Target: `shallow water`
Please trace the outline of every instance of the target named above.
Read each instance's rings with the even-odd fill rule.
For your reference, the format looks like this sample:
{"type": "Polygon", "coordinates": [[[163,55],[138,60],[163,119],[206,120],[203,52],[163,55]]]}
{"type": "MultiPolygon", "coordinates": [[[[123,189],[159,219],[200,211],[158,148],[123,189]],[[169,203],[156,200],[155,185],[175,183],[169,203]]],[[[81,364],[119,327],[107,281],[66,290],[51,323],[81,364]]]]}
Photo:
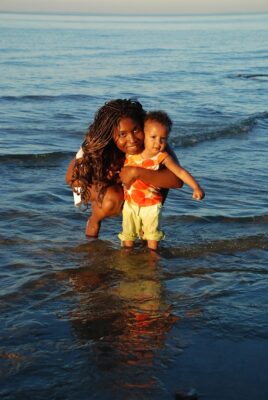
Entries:
{"type": "Polygon", "coordinates": [[[266,357],[267,353],[267,223],[267,134],[268,121],[267,98],[267,15],[200,16],[192,17],[110,17],[1,14],[0,43],[2,57],[0,63],[0,129],[2,185],[0,238],[1,254],[1,313],[0,338],[1,398],[6,399],[173,399],[176,393],[195,391],[201,399],[266,399],[268,394],[266,357]],[[70,190],[64,183],[65,168],[83,139],[83,135],[97,108],[112,97],[137,97],[147,109],[163,108],[169,112],[174,121],[171,142],[182,164],[198,178],[207,192],[204,202],[194,202],[188,189],[170,191],[163,213],[163,228],[166,234],[158,256],[152,257],[140,243],[131,254],[122,250],[117,237],[120,227],[120,216],[104,222],[99,240],[87,241],[83,235],[88,213],[74,209],[70,190]]]}

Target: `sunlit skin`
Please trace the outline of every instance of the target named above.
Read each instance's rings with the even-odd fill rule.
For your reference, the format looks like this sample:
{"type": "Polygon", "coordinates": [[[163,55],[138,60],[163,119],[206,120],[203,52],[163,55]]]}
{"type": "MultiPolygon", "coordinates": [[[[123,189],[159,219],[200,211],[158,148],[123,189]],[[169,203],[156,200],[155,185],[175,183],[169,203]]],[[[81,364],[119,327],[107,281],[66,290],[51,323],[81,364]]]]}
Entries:
{"type": "MultiPolygon", "coordinates": [[[[143,180],[144,182],[163,188],[178,188],[182,187],[182,181],[174,179],[177,178],[167,170],[165,169],[157,171],[147,170],[143,168],[135,167],[123,167],[120,173],[121,180],[128,188],[137,179],[143,180]]],[[[115,131],[113,137],[116,144],[119,149],[126,154],[139,154],[143,150],[144,152],[144,133],[137,123],[129,118],[123,118],[120,122],[118,127],[115,131]]],[[[166,150],[172,153],[172,149],[166,150]]]]}
{"type": "MultiPolygon", "coordinates": [[[[141,155],[145,160],[151,158],[155,156],[160,152],[165,151],[167,145],[169,133],[164,125],[157,121],[153,120],[147,120],[144,125],[144,149],[141,153],[141,155]]],[[[196,200],[201,200],[204,198],[205,194],[203,190],[193,176],[186,170],[179,165],[174,159],[174,158],[169,155],[162,162],[166,167],[185,183],[192,188],[193,192],[192,198],[196,200]]],[[[148,247],[152,250],[157,250],[158,246],[158,241],[154,240],[148,240],[148,247]]],[[[131,248],[135,245],[133,241],[125,241],[124,244],[127,247],[131,248]]]]}
{"type": "Polygon", "coordinates": [[[131,155],[140,153],[143,149],[144,138],[144,134],[142,128],[133,119],[129,118],[123,118],[119,123],[118,127],[114,130],[113,138],[116,145],[119,150],[126,154],[131,154],[131,155]]]}
{"type": "MultiPolygon", "coordinates": [[[[120,214],[124,198],[122,186],[119,184],[108,187],[101,204],[98,201],[98,193],[94,185],[90,188],[91,196],[91,215],[88,220],[86,226],[86,236],[91,237],[98,237],[101,222],[104,218],[114,216],[120,214]]],[[[113,139],[118,149],[127,154],[138,154],[143,150],[144,136],[143,130],[138,123],[131,118],[122,118],[119,123],[118,127],[114,130],[113,139]]],[[[148,183],[165,188],[181,188],[182,182],[172,173],[164,168],[162,171],[152,171],[134,167],[126,167],[121,169],[120,176],[121,180],[125,185],[129,185],[137,179],[141,179],[148,183]]],[[[71,185],[72,181],[72,173],[75,162],[74,158],[67,168],[66,179],[67,184],[71,185]]]]}
{"type": "Polygon", "coordinates": [[[164,151],[167,145],[168,133],[165,126],[156,121],[149,120],[145,122],[144,129],[144,135],[145,133],[144,142],[144,149],[142,155],[145,159],[150,158],[156,155],[160,152],[164,151]]]}
{"type": "MultiPolygon", "coordinates": [[[[92,213],[88,220],[86,227],[86,236],[91,237],[98,236],[101,220],[106,217],[118,215],[121,211],[124,199],[123,192],[121,185],[115,185],[108,188],[104,197],[101,206],[96,199],[92,201],[92,213]]],[[[119,123],[118,127],[114,130],[113,139],[118,149],[127,154],[137,154],[143,150],[144,134],[142,129],[137,122],[130,118],[122,118],[119,123]]],[[[92,194],[96,196],[96,191],[94,187],[92,189],[92,194]]]]}
{"type": "MultiPolygon", "coordinates": [[[[146,120],[144,127],[144,149],[141,154],[144,159],[152,157],[165,150],[167,145],[168,137],[169,133],[164,125],[156,121],[152,120],[146,120]]],[[[195,179],[188,171],[183,168],[169,155],[164,159],[163,164],[193,190],[193,199],[197,200],[201,200],[204,198],[205,194],[203,190],[195,179]]]]}

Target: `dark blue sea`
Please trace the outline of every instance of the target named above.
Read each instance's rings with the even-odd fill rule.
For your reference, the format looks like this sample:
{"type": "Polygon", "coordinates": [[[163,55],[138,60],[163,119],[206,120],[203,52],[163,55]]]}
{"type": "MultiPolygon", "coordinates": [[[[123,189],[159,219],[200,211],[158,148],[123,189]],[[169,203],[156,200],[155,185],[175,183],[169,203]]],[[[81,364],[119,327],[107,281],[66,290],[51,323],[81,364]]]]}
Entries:
{"type": "Polygon", "coordinates": [[[1,260],[0,342],[1,400],[126,400],[155,400],[182,399],[184,395],[206,400],[266,400],[268,396],[268,302],[267,298],[268,266],[268,14],[189,16],[104,16],[16,14],[1,13],[0,18],[0,140],[1,189],[0,234],[1,260]],[[174,122],[170,142],[183,166],[192,172],[207,192],[204,202],[193,202],[190,189],[171,190],[164,207],[163,224],[167,239],[162,242],[158,257],[152,257],[140,243],[132,253],[124,253],[117,237],[121,224],[120,216],[104,222],[99,240],[86,240],[84,230],[89,213],[74,208],[71,190],[65,183],[65,169],[79,147],[95,112],[104,102],[116,98],[135,98],[142,102],[146,110],[162,109],[168,111],[174,122]]]}

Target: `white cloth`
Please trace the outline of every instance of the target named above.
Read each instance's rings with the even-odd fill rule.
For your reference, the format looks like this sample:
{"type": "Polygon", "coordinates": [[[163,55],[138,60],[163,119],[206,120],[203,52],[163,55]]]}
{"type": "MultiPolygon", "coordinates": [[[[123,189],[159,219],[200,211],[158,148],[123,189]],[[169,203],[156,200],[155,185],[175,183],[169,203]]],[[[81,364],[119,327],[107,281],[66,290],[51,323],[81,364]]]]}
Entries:
{"type": "MultiPolygon", "coordinates": [[[[81,188],[79,187],[77,187],[75,188],[76,192],[73,191],[73,193],[74,203],[75,207],[80,207],[82,205],[82,201],[80,191],[81,188]]],[[[76,159],[82,158],[83,156],[83,151],[81,147],[78,152],[76,154],[76,159]]]]}

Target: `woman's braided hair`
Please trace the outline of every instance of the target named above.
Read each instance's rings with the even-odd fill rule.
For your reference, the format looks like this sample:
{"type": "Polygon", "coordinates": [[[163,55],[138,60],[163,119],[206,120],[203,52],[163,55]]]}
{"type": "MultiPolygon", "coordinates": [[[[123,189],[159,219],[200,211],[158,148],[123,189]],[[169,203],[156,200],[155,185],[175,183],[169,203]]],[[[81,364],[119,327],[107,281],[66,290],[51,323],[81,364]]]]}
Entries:
{"type": "Polygon", "coordinates": [[[116,183],[118,178],[118,171],[122,168],[124,161],[124,155],[117,147],[113,139],[114,130],[118,127],[119,123],[122,118],[131,118],[143,128],[145,113],[141,104],[137,101],[129,99],[117,99],[105,103],[95,114],[93,123],[89,127],[85,136],[85,139],[82,145],[83,157],[76,160],[73,171],[72,182],[72,187],[75,192],[79,186],[81,193],[82,201],[86,206],[91,198],[90,189],[93,184],[95,190],[98,194],[98,201],[101,202],[108,187],[116,183]]]}

